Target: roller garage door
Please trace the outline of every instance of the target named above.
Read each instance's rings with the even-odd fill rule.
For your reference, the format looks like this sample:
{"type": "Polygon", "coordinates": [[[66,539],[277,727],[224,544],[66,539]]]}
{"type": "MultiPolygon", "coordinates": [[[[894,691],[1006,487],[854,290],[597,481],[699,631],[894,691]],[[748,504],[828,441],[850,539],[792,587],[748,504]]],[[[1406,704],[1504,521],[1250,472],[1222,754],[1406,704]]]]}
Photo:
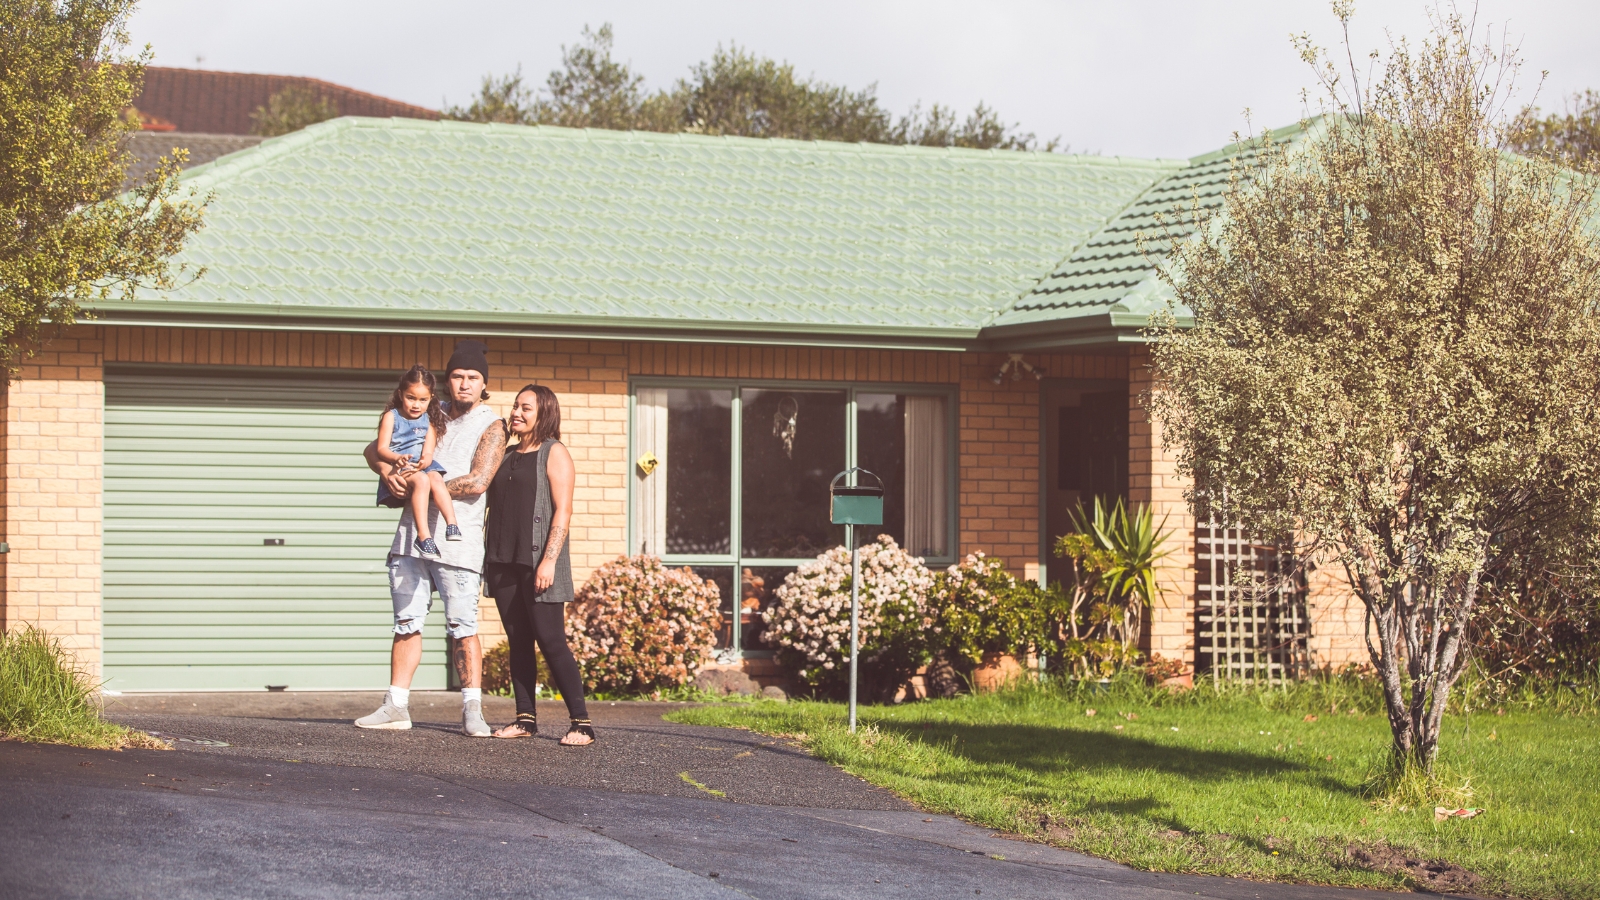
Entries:
{"type": "MultiPolygon", "coordinates": [[[[113,367],[106,374],[105,429],[104,662],[107,689],[122,691],[303,689],[382,689],[388,682],[391,617],[385,563],[398,512],[373,507],[375,479],[359,455],[375,433],[378,415],[395,381],[388,375],[351,378],[333,373],[247,378],[189,367],[179,375],[113,367]]],[[[441,610],[437,602],[426,624],[423,664],[413,686],[440,689],[447,679],[441,610]]]]}

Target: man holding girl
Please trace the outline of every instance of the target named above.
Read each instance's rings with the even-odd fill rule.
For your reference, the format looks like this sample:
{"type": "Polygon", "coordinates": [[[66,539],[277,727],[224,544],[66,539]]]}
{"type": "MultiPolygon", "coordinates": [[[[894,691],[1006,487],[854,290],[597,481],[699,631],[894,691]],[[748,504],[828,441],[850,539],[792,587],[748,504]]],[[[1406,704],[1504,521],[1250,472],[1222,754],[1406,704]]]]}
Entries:
{"type": "MultiPolygon", "coordinates": [[[[484,525],[485,493],[503,458],[507,437],[498,416],[486,405],[487,347],[479,341],[460,341],[446,366],[447,397],[442,405],[448,421],[442,437],[438,439],[432,459],[445,469],[445,484],[461,539],[437,544],[420,540],[423,535],[440,533],[440,509],[424,502],[429,518],[421,535],[410,503],[402,513],[388,557],[388,576],[394,616],[390,688],[380,709],[354,723],[363,728],[397,730],[411,728],[408,706],[410,685],[422,654],[422,627],[436,589],[445,605],[446,633],[454,642],[451,662],[463,692],[463,733],[482,738],[491,735],[481,709],[481,647],[477,634],[477,613],[485,554],[484,525]]],[[[368,465],[380,476],[389,495],[404,501],[417,482],[410,471],[381,457],[376,440],[364,450],[368,465]]]]}

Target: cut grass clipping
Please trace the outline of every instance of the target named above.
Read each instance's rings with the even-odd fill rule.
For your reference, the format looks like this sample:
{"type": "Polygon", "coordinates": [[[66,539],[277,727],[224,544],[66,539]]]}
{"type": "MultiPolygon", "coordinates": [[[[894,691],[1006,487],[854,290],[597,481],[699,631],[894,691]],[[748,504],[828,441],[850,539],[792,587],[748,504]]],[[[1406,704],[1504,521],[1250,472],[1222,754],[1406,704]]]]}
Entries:
{"type": "Polygon", "coordinates": [[[30,626],[0,634],[0,739],[60,744],[103,749],[122,749],[126,746],[165,749],[166,744],[148,735],[102,720],[94,695],[95,685],[75,664],[56,639],[30,626]]]}
{"type": "Polygon", "coordinates": [[[814,754],[921,806],[1007,832],[1154,871],[1239,876],[1261,880],[1547,898],[1600,898],[1600,764],[1600,718],[1591,712],[1514,705],[1448,718],[1441,749],[1442,777],[1373,792],[1384,771],[1390,733],[1375,692],[1337,683],[1276,689],[1198,689],[1177,696],[1124,684],[1102,694],[1044,685],[949,700],[863,708],[858,735],[848,734],[842,705],[812,702],[725,704],[683,710],[669,716],[677,722],[740,727],[797,738],[814,754]],[[1483,807],[1476,817],[1435,820],[1435,807],[1483,807]]]}

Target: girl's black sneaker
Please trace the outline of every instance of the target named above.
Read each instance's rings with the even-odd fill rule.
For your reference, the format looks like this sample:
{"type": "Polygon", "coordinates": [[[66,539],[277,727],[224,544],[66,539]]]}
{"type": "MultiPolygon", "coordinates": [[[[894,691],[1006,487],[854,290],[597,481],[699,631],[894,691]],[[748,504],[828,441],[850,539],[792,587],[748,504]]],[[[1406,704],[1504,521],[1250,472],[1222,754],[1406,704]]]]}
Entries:
{"type": "Polygon", "coordinates": [[[414,540],[414,544],[418,551],[425,557],[436,559],[440,558],[440,552],[435,541],[432,538],[424,539],[419,538],[414,540]]]}
{"type": "Polygon", "coordinates": [[[463,539],[462,533],[459,527],[454,524],[447,524],[445,531],[445,539],[448,541],[459,541],[463,539]]]}

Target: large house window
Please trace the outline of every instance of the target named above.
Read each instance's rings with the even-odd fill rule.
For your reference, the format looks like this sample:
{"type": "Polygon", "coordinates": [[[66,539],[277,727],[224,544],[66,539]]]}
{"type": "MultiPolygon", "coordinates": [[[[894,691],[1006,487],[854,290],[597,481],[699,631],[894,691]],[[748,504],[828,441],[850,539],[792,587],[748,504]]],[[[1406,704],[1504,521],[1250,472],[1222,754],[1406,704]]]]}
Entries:
{"type": "Polygon", "coordinates": [[[689,567],[720,586],[724,600],[718,644],[729,655],[764,652],[760,615],[789,571],[844,541],[844,528],[829,524],[829,482],[842,470],[857,465],[881,477],[886,489],[883,532],[932,565],[948,564],[954,557],[954,393],[947,389],[770,383],[680,382],[640,382],[634,386],[630,551],[661,556],[668,565],[689,567]]]}

